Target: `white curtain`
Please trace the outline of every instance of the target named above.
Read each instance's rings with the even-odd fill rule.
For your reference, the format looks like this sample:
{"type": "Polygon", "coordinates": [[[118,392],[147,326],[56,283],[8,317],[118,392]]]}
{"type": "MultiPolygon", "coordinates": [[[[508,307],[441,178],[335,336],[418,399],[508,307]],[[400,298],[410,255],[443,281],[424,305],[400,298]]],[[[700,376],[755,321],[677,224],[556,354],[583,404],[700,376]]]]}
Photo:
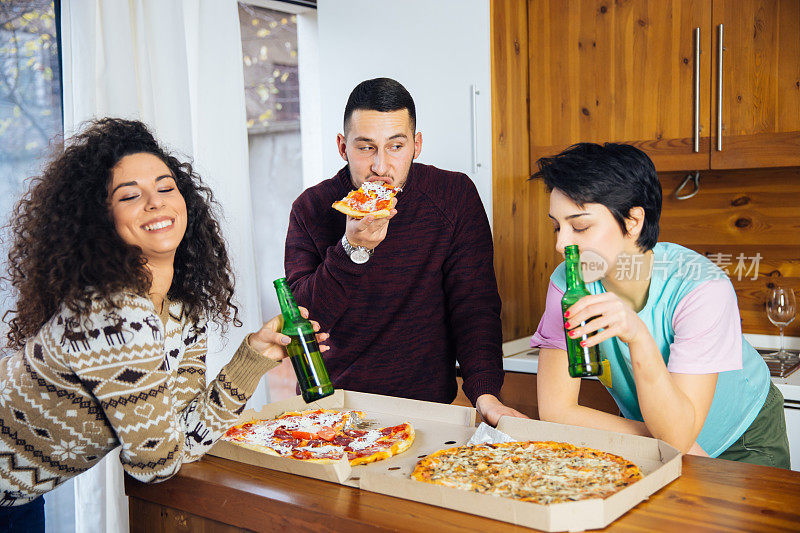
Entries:
{"type": "MultiPolygon", "coordinates": [[[[111,116],[140,119],[149,125],[157,138],[173,150],[191,158],[196,169],[213,191],[224,212],[223,228],[236,274],[236,298],[244,327],[230,329],[225,337],[212,330],[209,338],[208,377],[212,379],[230,357],[245,333],[257,329],[261,323],[253,242],[240,33],[236,0],[64,0],[62,4],[62,39],[65,137],[76,131],[82,122],[92,117],[111,116]]],[[[113,453],[95,467],[75,479],[76,530],[82,532],[128,531],[128,514],[118,453],[113,453]]],[[[266,379],[262,381],[250,405],[259,406],[267,401],[266,379]]]]}

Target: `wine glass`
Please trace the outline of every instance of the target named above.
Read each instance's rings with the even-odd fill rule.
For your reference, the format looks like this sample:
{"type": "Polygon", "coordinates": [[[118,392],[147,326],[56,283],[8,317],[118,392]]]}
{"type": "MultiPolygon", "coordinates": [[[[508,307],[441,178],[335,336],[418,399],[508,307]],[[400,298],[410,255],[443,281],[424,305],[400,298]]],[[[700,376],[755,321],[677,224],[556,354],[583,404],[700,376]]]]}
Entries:
{"type": "Polygon", "coordinates": [[[796,357],[784,349],[784,344],[783,329],[794,320],[797,308],[794,291],[790,288],[780,287],[776,287],[771,292],[767,300],[766,305],[767,315],[771,323],[779,328],[780,334],[780,347],[779,351],[767,355],[777,359],[784,363],[791,357],[796,357]]]}

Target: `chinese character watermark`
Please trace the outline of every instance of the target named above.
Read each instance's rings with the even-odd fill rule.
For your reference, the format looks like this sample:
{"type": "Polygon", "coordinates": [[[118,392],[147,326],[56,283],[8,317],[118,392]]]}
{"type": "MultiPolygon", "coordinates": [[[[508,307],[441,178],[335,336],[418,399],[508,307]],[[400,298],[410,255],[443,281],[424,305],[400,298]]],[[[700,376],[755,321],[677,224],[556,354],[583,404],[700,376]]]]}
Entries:
{"type": "Polygon", "coordinates": [[[706,256],[698,254],[680,254],[676,257],[667,258],[663,257],[653,257],[652,266],[648,270],[645,254],[631,254],[623,253],[618,256],[614,267],[616,280],[623,281],[630,281],[643,279],[643,274],[648,281],[653,277],[663,279],[673,274],[692,281],[706,281],[730,278],[739,281],[746,279],[754,280],[758,278],[759,267],[762,257],[760,253],[749,256],[739,252],[734,261],[732,253],[711,253],[706,256]]]}

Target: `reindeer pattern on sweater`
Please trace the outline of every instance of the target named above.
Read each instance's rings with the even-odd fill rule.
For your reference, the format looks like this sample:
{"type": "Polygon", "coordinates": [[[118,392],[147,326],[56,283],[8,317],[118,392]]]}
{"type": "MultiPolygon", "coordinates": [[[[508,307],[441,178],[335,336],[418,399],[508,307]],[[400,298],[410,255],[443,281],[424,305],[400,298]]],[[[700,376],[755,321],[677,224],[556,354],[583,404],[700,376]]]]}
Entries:
{"type": "Polygon", "coordinates": [[[121,465],[128,474],[141,481],[156,482],[172,477],[183,462],[193,461],[203,455],[240,414],[264,372],[277,365],[243,343],[217,377],[206,386],[207,324],[190,322],[181,302],[165,301],[163,314],[158,316],[150,299],[128,293],[115,296],[116,306],[95,298],[88,316],[78,316],[63,308],[19,352],[0,358],[0,506],[24,504],[93,466],[106,454],[119,445],[121,465]]]}

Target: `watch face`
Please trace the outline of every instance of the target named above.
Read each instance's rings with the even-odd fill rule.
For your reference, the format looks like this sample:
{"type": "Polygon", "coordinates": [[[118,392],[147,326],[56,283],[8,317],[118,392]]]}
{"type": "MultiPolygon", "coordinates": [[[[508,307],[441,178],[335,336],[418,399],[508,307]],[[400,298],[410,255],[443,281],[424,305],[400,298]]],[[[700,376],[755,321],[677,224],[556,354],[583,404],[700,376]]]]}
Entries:
{"type": "Polygon", "coordinates": [[[370,257],[370,255],[366,249],[362,248],[357,248],[349,255],[352,261],[357,264],[362,264],[368,261],[370,257]]]}

